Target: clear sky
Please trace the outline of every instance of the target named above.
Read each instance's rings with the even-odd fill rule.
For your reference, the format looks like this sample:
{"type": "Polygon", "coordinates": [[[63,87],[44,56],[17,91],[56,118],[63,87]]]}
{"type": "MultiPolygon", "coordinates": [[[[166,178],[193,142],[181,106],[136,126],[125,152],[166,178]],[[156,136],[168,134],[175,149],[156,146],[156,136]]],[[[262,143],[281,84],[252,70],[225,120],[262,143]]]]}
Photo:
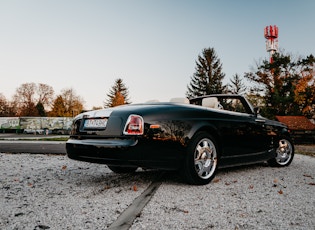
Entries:
{"type": "Polygon", "coordinates": [[[315,0],[309,0],[236,0],[92,0],[0,0],[0,91],[10,101],[17,87],[26,82],[44,83],[53,87],[56,96],[63,88],[73,88],[85,101],[85,108],[90,109],[94,106],[103,106],[107,94],[117,78],[122,78],[129,91],[130,100],[134,103],[155,99],[166,101],[173,97],[184,97],[191,77],[195,70],[195,61],[204,48],[214,47],[223,65],[223,71],[226,75],[225,84],[236,72],[241,76],[260,60],[269,58],[265,45],[265,39],[263,35],[264,27],[270,25],[277,25],[279,29],[279,47],[290,53],[303,56],[315,53],[315,0]]]}

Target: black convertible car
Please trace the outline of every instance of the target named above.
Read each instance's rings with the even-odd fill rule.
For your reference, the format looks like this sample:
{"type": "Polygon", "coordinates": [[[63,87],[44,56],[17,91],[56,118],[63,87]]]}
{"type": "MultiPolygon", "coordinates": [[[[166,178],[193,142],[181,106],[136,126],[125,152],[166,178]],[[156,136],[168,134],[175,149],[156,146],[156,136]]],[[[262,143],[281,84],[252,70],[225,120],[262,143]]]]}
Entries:
{"type": "Polygon", "coordinates": [[[207,184],[213,179],[218,167],[234,166],[266,161],[272,166],[287,166],[292,162],[294,155],[294,147],[290,137],[288,128],[283,124],[275,121],[269,120],[259,115],[258,109],[254,108],[245,98],[239,95],[209,95],[189,100],[185,98],[175,98],[169,102],[152,102],[126,105],[105,109],[86,112],[78,115],[73,122],[70,138],[66,144],[68,158],[84,161],[105,164],[113,171],[119,173],[134,172],[138,167],[147,168],[156,168],[166,170],[177,170],[184,176],[188,183],[195,184],[207,184]]]}

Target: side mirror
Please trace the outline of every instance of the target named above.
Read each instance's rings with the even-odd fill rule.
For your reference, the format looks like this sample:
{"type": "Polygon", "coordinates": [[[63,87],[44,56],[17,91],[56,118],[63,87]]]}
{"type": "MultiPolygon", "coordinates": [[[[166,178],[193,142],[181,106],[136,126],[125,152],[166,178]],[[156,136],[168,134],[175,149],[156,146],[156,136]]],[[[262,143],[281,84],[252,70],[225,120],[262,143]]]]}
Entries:
{"type": "Polygon", "coordinates": [[[254,110],[254,114],[257,116],[260,112],[260,108],[259,107],[255,107],[254,110]]]}

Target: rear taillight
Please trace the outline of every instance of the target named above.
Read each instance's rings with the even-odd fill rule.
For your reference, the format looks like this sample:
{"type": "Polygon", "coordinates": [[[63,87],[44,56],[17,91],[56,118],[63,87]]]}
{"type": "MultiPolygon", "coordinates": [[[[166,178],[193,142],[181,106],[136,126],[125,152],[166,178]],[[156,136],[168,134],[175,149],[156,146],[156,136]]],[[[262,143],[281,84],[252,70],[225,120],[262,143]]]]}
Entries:
{"type": "Polygon", "coordinates": [[[123,133],[126,135],[142,135],[143,133],[143,128],[144,124],[143,119],[141,116],[137,115],[130,115],[127,120],[123,133]]]}

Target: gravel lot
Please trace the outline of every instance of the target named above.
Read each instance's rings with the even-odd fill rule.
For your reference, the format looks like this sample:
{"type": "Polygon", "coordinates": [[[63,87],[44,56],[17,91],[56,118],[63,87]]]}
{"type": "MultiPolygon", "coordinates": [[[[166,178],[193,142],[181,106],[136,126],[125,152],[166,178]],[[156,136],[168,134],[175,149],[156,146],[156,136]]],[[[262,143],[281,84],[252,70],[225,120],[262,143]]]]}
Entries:
{"type": "MultiPolygon", "coordinates": [[[[290,167],[282,168],[272,168],[263,164],[220,170],[214,180],[206,186],[193,186],[187,185],[174,173],[168,173],[164,175],[162,183],[150,201],[135,220],[130,229],[278,229],[315,229],[315,158],[297,154],[290,167]]],[[[107,229],[119,216],[150,184],[161,173],[157,171],[139,171],[134,174],[126,174],[120,175],[112,173],[106,166],[74,161],[62,155],[20,154],[10,154],[0,153],[0,229],[107,229]]]]}

